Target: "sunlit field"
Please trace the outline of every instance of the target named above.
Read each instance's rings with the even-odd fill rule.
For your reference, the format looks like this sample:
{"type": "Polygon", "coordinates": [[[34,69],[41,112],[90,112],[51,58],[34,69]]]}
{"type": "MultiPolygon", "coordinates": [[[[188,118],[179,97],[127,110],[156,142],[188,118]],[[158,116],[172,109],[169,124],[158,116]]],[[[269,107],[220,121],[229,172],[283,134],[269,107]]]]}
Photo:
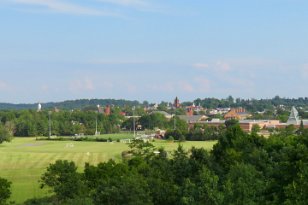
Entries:
{"type": "MultiPolygon", "coordinates": [[[[11,200],[21,203],[27,199],[35,197],[42,197],[49,194],[45,190],[40,190],[39,180],[41,175],[49,164],[54,162],[59,159],[64,160],[69,160],[73,161],[82,169],[85,163],[95,164],[106,161],[110,159],[121,160],[121,152],[129,149],[127,144],[116,142],[87,142],[65,141],[38,141],[34,138],[14,138],[11,143],[4,143],[0,145],[0,177],[6,178],[12,182],[12,192],[13,192],[11,200]]],[[[210,142],[184,142],[182,144],[185,149],[189,149],[193,146],[198,147],[203,147],[209,150],[214,146],[215,140],[210,142]]],[[[153,144],[157,147],[164,147],[169,153],[178,147],[178,143],[156,140],[153,144]]],[[[116,136],[103,136],[107,138],[116,136]]],[[[117,136],[120,138],[124,138],[124,136],[117,136]]]]}

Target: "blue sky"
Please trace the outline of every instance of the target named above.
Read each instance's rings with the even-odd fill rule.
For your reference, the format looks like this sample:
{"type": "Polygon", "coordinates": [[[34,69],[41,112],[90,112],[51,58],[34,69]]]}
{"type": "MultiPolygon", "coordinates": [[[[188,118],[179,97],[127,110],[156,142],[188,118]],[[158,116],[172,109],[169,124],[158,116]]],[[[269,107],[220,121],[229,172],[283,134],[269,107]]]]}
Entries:
{"type": "Polygon", "coordinates": [[[268,98],[277,95],[284,97],[294,97],[307,96],[308,80],[308,0],[302,0],[135,0],[0,0],[0,102],[27,103],[57,101],[85,98],[121,98],[151,102],[172,101],[176,95],[182,100],[192,100],[196,98],[215,97],[224,98],[230,95],[243,98],[268,98]]]}

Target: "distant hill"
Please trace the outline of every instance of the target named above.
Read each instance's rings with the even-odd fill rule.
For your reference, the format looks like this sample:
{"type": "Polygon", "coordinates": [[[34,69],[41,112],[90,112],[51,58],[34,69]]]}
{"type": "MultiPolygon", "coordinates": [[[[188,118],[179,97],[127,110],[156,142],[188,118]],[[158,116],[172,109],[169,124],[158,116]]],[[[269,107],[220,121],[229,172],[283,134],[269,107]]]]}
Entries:
{"type": "MultiPolygon", "coordinates": [[[[121,107],[127,105],[132,106],[136,105],[134,106],[140,105],[140,102],[120,99],[121,100],[111,99],[80,99],[76,100],[71,100],[60,102],[55,102],[41,103],[43,109],[47,109],[56,107],[60,109],[68,110],[73,109],[83,109],[88,107],[92,107],[98,105],[98,104],[102,106],[111,105],[119,106],[121,107]]],[[[33,109],[37,109],[37,103],[31,104],[20,104],[4,103],[0,103],[0,110],[14,110],[33,109]]]]}

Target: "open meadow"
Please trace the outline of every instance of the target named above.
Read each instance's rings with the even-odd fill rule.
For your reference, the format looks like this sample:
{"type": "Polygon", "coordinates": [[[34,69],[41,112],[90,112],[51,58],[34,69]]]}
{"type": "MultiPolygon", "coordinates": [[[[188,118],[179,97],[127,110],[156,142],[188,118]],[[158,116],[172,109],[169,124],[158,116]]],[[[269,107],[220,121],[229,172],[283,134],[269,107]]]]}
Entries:
{"type": "MultiPolygon", "coordinates": [[[[49,164],[54,162],[59,159],[64,160],[69,160],[73,161],[82,169],[85,163],[95,164],[106,161],[110,159],[121,160],[121,152],[129,149],[127,144],[116,142],[87,142],[65,141],[38,141],[34,138],[14,138],[12,142],[8,143],[4,143],[0,145],[0,177],[6,178],[12,182],[12,196],[11,200],[20,203],[30,198],[37,197],[42,197],[49,194],[45,190],[41,190],[38,182],[41,175],[49,164]]],[[[182,144],[185,149],[189,149],[193,146],[201,148],[200,147],[210,150],[216,142],[214,141],[208,142],[184,142],[182,144]]],[[[157,147],[164,147],[169,152],[177,148],[178,143],[174,142],[168,142],[160,140],[156,140],[153,144],[157,147]]],[[[123,138],[120,135],[119,138],[123,138]]]]}

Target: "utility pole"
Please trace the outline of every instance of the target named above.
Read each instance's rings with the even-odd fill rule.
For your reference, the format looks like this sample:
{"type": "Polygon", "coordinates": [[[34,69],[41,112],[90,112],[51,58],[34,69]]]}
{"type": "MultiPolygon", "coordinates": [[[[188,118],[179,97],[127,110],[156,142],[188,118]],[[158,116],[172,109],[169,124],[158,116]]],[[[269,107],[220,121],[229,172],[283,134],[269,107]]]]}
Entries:
{"type": "Polygon", "coordinates": [[[48,111],[49,121],[49,140],[51,137],[51,111],[48,111]]]}
{"type": "Polygon", "coordinates": [[[97,114],[96,116],[96,128],[95,135],[98,135],[97,126],[97,114]]]}
{"type": "Polygon", "coordinates": [[[98,134],[98,129],[97,131],[98,127],[98,116],[100,108],[100,106],[98,103],[97,107],[97,111],[95,112],[96,116],[96,127],[95,136],[99,135],[98,134]]]}
{"type": "Polygon", "coordinates": [[[136,133],[135,120],[135,111],[134,113],[135,109],[135,107],[134,105],[132,109],[133,111],[133,124],[134,134],[134,138],[136,138],[136,133]]]}
{"type": "Polygon", "coordinates": [[[176,130],[176,108],[174,108],[174,130],[176,130]]]}

